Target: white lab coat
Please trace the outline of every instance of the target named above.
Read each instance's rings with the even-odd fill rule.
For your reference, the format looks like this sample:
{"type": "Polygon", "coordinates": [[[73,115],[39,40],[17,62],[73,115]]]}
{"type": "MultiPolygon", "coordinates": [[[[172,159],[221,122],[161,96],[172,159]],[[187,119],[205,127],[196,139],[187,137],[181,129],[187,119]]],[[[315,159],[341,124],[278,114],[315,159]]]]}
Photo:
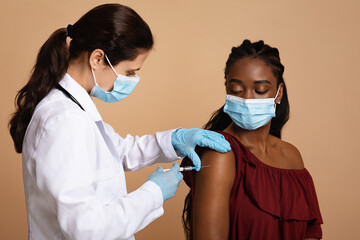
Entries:
{"type": "Polygon", "coordinates": [[[124,139],[116,133],[111,126],[103,122],[101,117],[88,93],[74,80],[67,73],[59,83],[73,95],[86,111],[84,111],[59,90],[54,89],[37,105],[25,135],[23,146],[23,176],[26,200],[29,231],[29,239],[39,240],[66,239],[110,239],[134,239],[134,234],[163,214],[163,197],[160,187],[151,181],[147,181],[139,188],[133,192],[127,193],[124,171],[133,171],[154,163],[173,161],[179,159],[171,144],[171,130],[141,137],[134,137],[127,135],[124,139]]]}

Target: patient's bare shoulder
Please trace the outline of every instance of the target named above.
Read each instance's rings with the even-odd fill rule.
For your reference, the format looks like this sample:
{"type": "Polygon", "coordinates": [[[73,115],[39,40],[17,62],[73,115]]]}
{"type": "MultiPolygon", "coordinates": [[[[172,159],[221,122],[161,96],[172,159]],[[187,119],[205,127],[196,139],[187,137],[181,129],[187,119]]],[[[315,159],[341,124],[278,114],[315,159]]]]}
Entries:
{"type": "Polygon", "coordinates": [[[235,166],[235,156],[232,150],[226,153],[220,153],[216,151],[210,149],[206,149],[208,150],[204,151],[201,157],[202,166],[204,166],[204,167],[201,172],[222,174],[221,173],[229,171],[234,170],[235,166]]]}
{"type": "Polygon", "coordinates": [[[293,169],[303,169],[304,167],[304,163],[301,154],[297,148],[295,146],[288,142],[281,140],[280,146],[281,152],[283,156],[286,161],[288,168],[293,169]]]}

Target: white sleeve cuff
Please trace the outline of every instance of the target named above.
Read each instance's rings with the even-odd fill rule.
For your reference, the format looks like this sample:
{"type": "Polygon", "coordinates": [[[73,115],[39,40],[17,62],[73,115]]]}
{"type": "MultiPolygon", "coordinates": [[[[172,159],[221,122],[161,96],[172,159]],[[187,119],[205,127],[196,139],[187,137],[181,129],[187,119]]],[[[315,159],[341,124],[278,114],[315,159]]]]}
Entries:
{"type": "Polygon", "coordinates": [[[154,202],[154,217],[156,218],[162,215],[163,215],[164,211],[162,205],[163,207],[163,194],[161,188],[155,183],[151,181],[147,181],[139,188],[141,189],[152,193],[152,195],[154,202]]]}
{"type": "Polygon", "coordinates": [[[172,133],[178,129],[174,129],[170,130],[161,132],[157,132],[155,135],[163,152],[165,156],[170,162],[173,161],[179,160],[181,157],[178,156],[172,145],[171,140],[172,133]]]}

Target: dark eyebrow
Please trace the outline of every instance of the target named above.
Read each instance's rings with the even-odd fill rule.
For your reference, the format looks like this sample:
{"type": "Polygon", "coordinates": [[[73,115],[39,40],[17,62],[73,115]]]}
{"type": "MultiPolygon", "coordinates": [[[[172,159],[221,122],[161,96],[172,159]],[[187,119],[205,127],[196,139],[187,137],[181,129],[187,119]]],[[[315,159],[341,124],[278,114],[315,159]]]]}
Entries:
{"type": "MultiPolygon", "coordinates": [[[[258,80],[254,81],[254,84],[271,84],[271,82],[267,80],[258,80]]],[[[232,79],[229,81],[230,83],[233,82],[238,83],[243,85],[243,81],[238,79],[232,79]]]]}
{"type": "Polygon", "coordinates": [[[139,71],[141,69],[139,68],[137,69],[132,69],[128,70],[128,72],[132,72],[139,71]]]}
{"type": "Polygon", "coordinates": [[[243,85],[243,81],[241,80],[236,79],[232,79],[228,81],[230,82],[228,83],[235,82],[243,85]]]}
{"type": "Polygon", "coordinates": [[[258,80],[253,83],[258,84],[262,84],[266,83],[267,84],[271,84],[271,82],[267,80],[258,80]]]}

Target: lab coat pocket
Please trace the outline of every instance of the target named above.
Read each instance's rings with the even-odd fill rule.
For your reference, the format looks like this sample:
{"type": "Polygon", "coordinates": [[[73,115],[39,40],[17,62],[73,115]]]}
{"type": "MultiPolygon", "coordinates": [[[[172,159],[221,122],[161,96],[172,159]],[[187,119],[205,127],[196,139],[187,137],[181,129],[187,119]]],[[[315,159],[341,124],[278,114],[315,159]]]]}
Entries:
{"type": "Polygon", "coordinates": [[[118,169],[116,168],[106,168],[102,169],[98,169],[97,172],[97,179],[95,183],[95,188],[96,194],[101,201],[105,204],[109,203],[111,201],[119,195],[119,187],[120,189],[119,180],[119,176],[118,169]]]}

